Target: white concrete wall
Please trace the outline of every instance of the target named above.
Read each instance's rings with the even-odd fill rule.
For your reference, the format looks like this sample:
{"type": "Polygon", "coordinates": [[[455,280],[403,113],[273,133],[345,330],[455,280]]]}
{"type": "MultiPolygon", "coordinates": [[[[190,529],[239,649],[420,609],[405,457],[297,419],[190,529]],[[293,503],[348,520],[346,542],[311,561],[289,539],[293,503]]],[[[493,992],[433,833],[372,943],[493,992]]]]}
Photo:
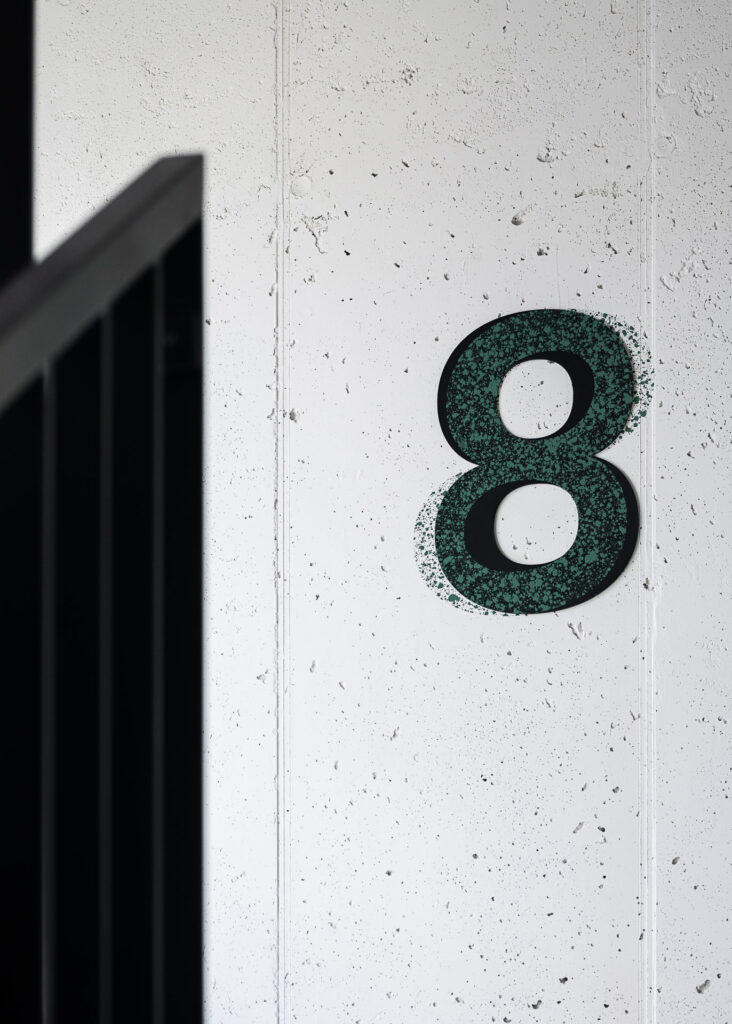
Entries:
{"type": "MultiPolygon", "coordinates": [[[[207,1019],[210,1024],[483,1024],[487,1022],[726,1024],[732,1004],[730,751],[729,420],[730,15],[723,0],[705,0],[693,10],[675,0],[421,0],[279,0],[275,5],[217,0],[38,0],[37,249],[42,254],[160,153],[197,149],[207,156],[207,1019]],[[442,437],[435,409],[437,383],[448,354],[470,330],[499,315],[542,306],[600,310],[635,326],[655,365],[653,402],[640,430],[622,437],[607,456],[627,473],[640,497],[642,528],[638,550],[621,579],[594,600],[559,613],[512,617],[474,614],[437,599],[416,570],[412,533],[420,508],[437,486],[466,468],[442,437]]],[[[509,508],[500,525],[505,544],[540,552],[571,538],[573,507],[509,508]]],[[[561,422],[569,394],[555,366],[501,396],[507,418],[561,422]]]]}

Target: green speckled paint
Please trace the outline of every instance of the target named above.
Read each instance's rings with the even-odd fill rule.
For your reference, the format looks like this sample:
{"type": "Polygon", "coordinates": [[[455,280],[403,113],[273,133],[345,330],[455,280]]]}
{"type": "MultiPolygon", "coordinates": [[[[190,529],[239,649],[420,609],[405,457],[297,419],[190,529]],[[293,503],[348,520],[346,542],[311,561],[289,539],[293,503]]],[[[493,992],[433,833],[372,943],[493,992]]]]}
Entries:
{"type": "Polygon", "coordinates": [[[639,395],[650,396],[650,368],[645,365],[639,393],[637,334],[608,318],[570,310],[548,309],[522,312],[497,319],[473,332],[452,354],[443,372],[438,395],[438,409],[443,432],[455,451],[476,466],[454,480],[441,496],[434,520],[434,550],[440,571],[431,563],[423,530],[424,509],[417,524],[418,554],[424,577],[453,603],[469,602],[485,610],[518,614],[554,611],[585,601],[610,585],[621,573],[632,555],[638,532],[637,500],[628,479],[615,467],[596,456],[638,423],[648,407],[639,395]],[[540,565],[521,565],[506,558],[494,543],[493,520],[497,506],[508,491],[532,482],[559,485],[573,497],[579,512],[578,532],[572,547],[560,559],[540,565]],[[560,430],[547,438],[521,438],[507,431],[498,412],[498,391],[507,372],[520,361],[540,358],[554,359],[564,365],[573,381],[574,399],[571,416],[560,430]],[[635,345],[636,373],[626,342],[635,345]]]}
{"type": "Polygon", "coordinates": [[[415,523],[413,539],[417,567],[423,580],[436,596],[464,612],[475,615],[491,615],[498,614],[495,610],[483,607],[474,603],[458,592],[442,571],[435,547],[435,524],[437,513],[444,495],[461,474],[446,480],[440,487],[430,494],[420,510],[415,523]]]}
{"type": "Polygon", "coordinates": [[[638,427],[647,414],[650,407],[653,390],[653,368],[651,352],[637,328],[606,313],[594,312],[592,316],[602,321],[619,335],[632,361],[634,377],[634,403],[632,412],[625,427],[624,433],[631,433],[638,427]]]}

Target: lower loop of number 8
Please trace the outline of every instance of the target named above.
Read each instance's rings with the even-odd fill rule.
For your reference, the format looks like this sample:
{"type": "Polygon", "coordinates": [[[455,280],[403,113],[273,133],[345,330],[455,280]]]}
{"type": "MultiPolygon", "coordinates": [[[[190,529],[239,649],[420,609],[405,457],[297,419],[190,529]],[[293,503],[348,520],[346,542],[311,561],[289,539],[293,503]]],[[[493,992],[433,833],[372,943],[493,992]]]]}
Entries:
{"type": "Polygon", "coordinates": [[[461,475],[444,494],[435,519],[435,548],[442,570],[457,591],[474,603],[488,609],[517,614],[554,611],[586,601],[608,587],[622,573],[635,548],[639,528],[638,505],[632,485],[618,468],[597,457],[625,430],[636,398],[632,360],[619,334],[603,320],[574,310],[547,309],[520,312],[497,319],[473,332],[454,351],[445,365],[438,390],[438,409],[441,427],[451,447],[476,467],[461,475]],[[498,549],[493,522],[500,502],[511,490],[532,483],[554,484],[569,492],[577,506],[579,523],[574,544],[560,559],[537,565],[523,565],[512,561],[498,549]],[[498,411],[499,388],[507,372],[520,362],[545,358],[559,363],[571,377],[574,395],[569,419],[554,435],[524,439],[507,431],[498,411]]]}

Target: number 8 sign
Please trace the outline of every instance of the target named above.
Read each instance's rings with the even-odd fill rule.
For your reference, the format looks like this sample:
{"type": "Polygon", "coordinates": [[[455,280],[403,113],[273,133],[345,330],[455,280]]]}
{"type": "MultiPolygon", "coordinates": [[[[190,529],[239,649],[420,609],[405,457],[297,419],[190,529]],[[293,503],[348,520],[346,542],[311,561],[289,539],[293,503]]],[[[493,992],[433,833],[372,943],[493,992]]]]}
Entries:
{"type": "Polygon", "coordinates": [[[631,483],[620,470],[598,456],[627,429],[637,398],[632,360],[619,333],[604,320],[575,310],[544,309],[521,312],[499,318],[475,330],[455,349],[444,367],[438,390],[438,412],[443,433],[456,452],[476,466],[459,477],[445,493],[438,508],[435,526],[435,550],[442,570],[454,588],[473,603],[489,609],[518,615],[560,610],[586,601],[612,584],[626,567],[635,547],[639,528],[638,503],[631,483]],[[573,545],[560,559],[537,565],[522,565],[504,556],[496,542],[493,524],[499,504],[511,490],[532,483],[554,484],[569,492],[578,507],[578,531],[573,545]],[[570,376],[574,392],[571,414],[563,426],[549,437],[523,438],[508,432],[497,409],[500,385],[510,368],[533,358],[558,362],[570,376]]]}

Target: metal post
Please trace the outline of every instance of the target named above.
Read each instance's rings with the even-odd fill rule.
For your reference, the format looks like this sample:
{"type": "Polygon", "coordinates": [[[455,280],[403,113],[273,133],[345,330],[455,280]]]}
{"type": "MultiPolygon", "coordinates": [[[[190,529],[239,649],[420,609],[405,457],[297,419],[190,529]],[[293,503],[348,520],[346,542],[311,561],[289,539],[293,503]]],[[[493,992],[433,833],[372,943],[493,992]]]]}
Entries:
{"type": "Polygon", "coordinates": [[[33,46],[34,0],[15,0],[2,5],[0,17],[0,93],[5,99],[3,106],[3,127],[4,151],[0,166],[0,193],[3,203],[3,230],[0,248],[0,285],[30,262],[32,258],[32,219],[33,159],[32,136],[33,101],[33,46]]]}

